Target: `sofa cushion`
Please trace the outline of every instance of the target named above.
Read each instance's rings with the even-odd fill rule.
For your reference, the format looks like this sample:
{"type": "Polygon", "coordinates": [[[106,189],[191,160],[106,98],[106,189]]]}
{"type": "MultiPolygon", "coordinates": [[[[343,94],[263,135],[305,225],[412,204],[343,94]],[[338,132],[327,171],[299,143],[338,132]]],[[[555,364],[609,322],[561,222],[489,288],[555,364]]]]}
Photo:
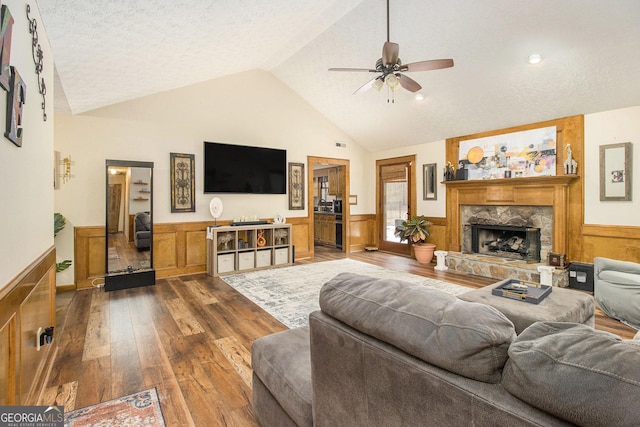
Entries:
{"type": "Polygon", "coordinates": [[[312,394],[309,331],[308,326],[297,328],[280,332],[257,339],[252,346],[252,368],[263,384],[291,419],[299,426],[312,426],[312,394]]]}
{"type": "Polygon", "coordinates": [[[514,326],[502,313],[490,306],[463,301],[440,291],[394,279],[377,279],[351,273],[341,273],[325,284],[320,293],[320,307],[323,312],[360,331],[392,345],[418,358],[454,373],[476,380],[493,383],[500,382],[502,368],[507,358],[507,348],[516,336],[514,326]]]}
{"type": "Polygon", "coordinates": [[[502,384],[511,393],[525,402],[573,423],[581,425],[636,426],[640,424],[640,342],[628,340],[623,341],[618,336],[583,325],[570,323],[538,322],[526,329],[512,344],[509,350],[509,360],[505,366],[502,384]]]}

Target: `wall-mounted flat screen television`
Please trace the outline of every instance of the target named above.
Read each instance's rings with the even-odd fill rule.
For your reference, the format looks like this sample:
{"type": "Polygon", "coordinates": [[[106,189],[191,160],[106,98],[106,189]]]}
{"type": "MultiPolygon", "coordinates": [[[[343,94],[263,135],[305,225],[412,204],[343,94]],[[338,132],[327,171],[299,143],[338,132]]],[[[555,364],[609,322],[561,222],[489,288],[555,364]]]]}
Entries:
{"type": "Polygon", "coordinates": [[[219,143],[204,141],[204,193],[232,193],[255,194],[286,194],[286,150],[219,143]]]}

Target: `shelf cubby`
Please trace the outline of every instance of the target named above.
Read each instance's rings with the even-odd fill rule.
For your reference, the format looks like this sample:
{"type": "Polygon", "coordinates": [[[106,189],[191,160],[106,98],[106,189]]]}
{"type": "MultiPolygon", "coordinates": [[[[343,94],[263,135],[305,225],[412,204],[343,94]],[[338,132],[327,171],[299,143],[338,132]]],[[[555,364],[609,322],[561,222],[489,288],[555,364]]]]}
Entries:
{"type": "Polygon", "coordinates": [[[207,273],[212,276],[216,276],[238,272],[292,265],[292,249],[291,224],[260,224],[253,225],[209,227],[208,233],[210,237],[207,241],[207,273]]]}

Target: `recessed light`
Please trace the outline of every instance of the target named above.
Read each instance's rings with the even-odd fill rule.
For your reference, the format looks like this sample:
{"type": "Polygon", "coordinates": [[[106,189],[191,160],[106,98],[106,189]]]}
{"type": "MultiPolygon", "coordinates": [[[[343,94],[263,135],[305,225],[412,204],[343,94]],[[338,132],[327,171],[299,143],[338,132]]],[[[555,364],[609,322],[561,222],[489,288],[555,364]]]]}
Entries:
{"type": "Polygon", "coordinates": [[[543,57],[542,55],[537,53],[533,53],[527,57],[527,62],[530,64],[537,64],[543,61],[543,57]]]}
{"type": "Polygon", "coordinates": [[[420,93],[416,93],[415,98],[416,101],[423,101],[425,98],[424,94],[420,93]]]}

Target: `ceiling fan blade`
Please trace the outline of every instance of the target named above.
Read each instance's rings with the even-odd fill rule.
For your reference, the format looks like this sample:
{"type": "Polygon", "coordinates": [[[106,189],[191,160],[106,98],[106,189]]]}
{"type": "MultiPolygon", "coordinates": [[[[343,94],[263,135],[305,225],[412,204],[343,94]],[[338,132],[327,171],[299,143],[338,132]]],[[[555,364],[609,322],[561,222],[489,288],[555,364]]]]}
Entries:
{"type": "Polygon", "coordinates": [[[421,85],[416,82],[416,81],[405,75],[399,74],[399,79],[398,79],[401,86],[405,89],[411,92],[416,92],[420,90],[421,89],[421,85]]]}
{"type": "Polygon", "coordinates": [[[364,92],[370,89],[374,84],[376,80],[378,80],[379,77],[375,77],[377,78],[374,78],[369,81],[356,90],[353,94],[354,95],[364,92]]]}
{"type": "Polygon", "coordinates": [[[454,65],[453,59],[438,59],[436,60],[429,60],[405,64],[400,67],[400,71],[406,71],[410,72],[419,71],[426,71],[446,68],[453,67],[454,65]]]}
{"type": "Polygon", "coordinates": [[[382,58],[383,62],[383,66],[391,65],[395,65],[397,63],[399,52],[399,46],[397,43],[389,42],[385,42],[383,46],[382,58]]]}
{"type": "Polygon", "coordinates": [[[376,70],[364,68],[329,68],[329,71],[333,71],[350,72],[376,72],[376,70]]]}

